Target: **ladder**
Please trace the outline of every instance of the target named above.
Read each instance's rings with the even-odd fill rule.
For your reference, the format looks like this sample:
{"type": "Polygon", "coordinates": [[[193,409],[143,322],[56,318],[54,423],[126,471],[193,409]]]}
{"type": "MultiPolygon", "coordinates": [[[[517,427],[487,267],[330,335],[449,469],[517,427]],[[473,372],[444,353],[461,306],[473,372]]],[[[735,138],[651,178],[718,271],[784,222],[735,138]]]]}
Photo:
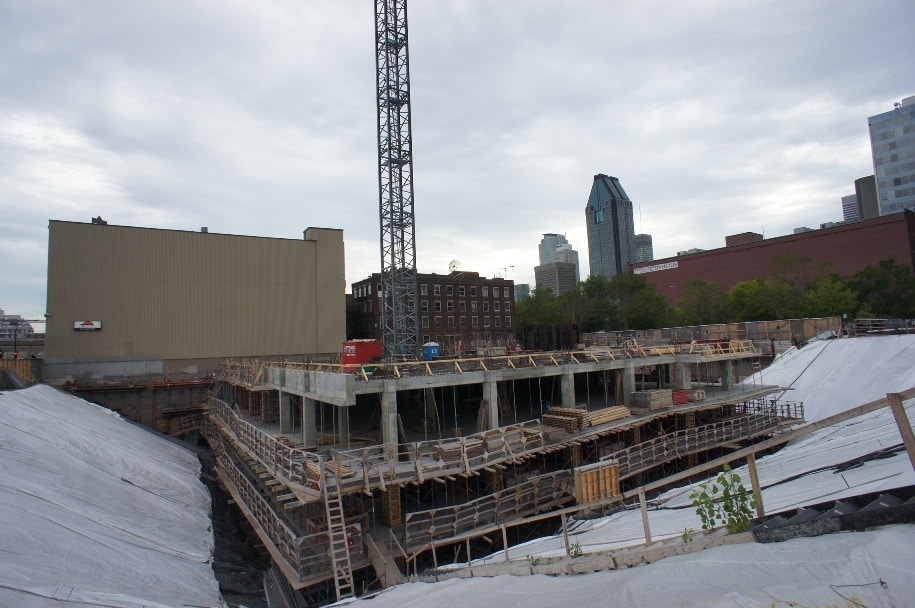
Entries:
{"type": "Polygon", "coordinates": [[[348,538],[343,510],[342,501],[336,481],[331,486],[325,474],[324,483],[324,497],[329,543],[329,550],[333,572],[337,601],[354,597],[354,586],[348,538]]]}

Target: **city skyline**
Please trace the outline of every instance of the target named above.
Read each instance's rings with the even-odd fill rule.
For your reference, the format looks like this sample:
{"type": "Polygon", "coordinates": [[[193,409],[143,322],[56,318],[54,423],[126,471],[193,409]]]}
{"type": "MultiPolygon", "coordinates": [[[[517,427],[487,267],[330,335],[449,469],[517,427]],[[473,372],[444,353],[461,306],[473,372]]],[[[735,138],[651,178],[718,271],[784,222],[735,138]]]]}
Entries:
{"type": "MultiPolygon", "coordinates": [[[[840,198],[850,193],[855,179],[873,172],[867,120],[911,95],[915,58],[903,52],[915,27],[915,8],[902,0],[870,3],[762,2],[751,5],[573,1],[559,15],[546,3],[469,1],[409,5],[418,271],[445,274],[451,259],[482,275],[533,284],[537,255],[531,246],[546,230],[560,231],[581,250],[587,241],[583,210],[593,174],[617,175],[635,200],[635,232],[651,234],[657,259],[691,248],[714,248],[726,235],[756,230],[769,236],[789,234],[794,227],[842,220],[840,198]],[[613,21],[616,34],[609,40],[602,25],[613,21]],[[880,36],[862,36],[864,27],[880,31],[880,36]]],[[[8,50],[0,60],[6,84],[0,92],[0,209],[5,221],[0,253],[5,275],[0,304],[8,313],[38,319],[45,312],[48,221],[87,221],[101,215],[109,224],[295,239],[309,226],[341,228],[346,242],[346,280],[342,289],[380,269],[373,15],[371,4],[276,1],[267,11],[261,3],[166,2],[142,5],[13,3],[0,7],[0,30],[8,50]]],[[[581,279],[591,273],[583,261],[581,279]]]]}

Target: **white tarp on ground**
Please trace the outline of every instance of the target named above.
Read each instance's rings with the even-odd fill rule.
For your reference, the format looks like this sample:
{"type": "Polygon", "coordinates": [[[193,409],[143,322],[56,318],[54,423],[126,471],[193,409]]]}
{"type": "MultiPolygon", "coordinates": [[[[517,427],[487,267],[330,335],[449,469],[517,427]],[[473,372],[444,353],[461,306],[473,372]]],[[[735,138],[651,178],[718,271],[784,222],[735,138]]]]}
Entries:
{"type": "MultiPolygon", "coordinates": [[[[482,593],[493,594],[488,602],[533,606],[572,605],[720,606],[771,605],[777,598],[769,592],[779,589],[780,601],[795,601],[804,606],[849,605],[829,585],[880,583],[902,572],[908,575],[880,594],[891,592],[896,601],[868,600],[866,606],[906,606],[915,594],[915,577],[910,576],[915,534],[913,526],[893,526],[879,532],[841,535],[766,546],[746,545],[719,548],[683,558],[672,558],[634,570],[565,577],[502,577],[486,580],[458,580],[434,584],[413,584],[382,594],[374,600],[376,606],[409,606],[420,601],[430,608],[478,605],[482,593]],[[678,569],[684,574],[671,582],[672,573],[678,569]],[[606,588],[592,596],[591,587],[606,588]]],[[[757,460],[766,512],[772,512],[915,484],[915,473],[904,451],[888,458],[872,460],[840,473],[834,470],[835,465],[902,443],[891,411],[887,408],[798,439],[777,453],[757,460]]],[[[915,386],[915,334],[820,341],[787,354],[746,382],[790,387],[781,399],[804,402],[806,421],[813,421],[915,386]]],[[[569,542],[578,543],[585,552],[644,543],[644,535],[640,511],[634,508],[602,519],[574,523],[569,542]]],[[[685,530],[702,528],[688,497],[694,485],[671,490],[653,502],[649,517],[653,539],[678,536],[685,530]]],[[[536,540],[510,549],[511,559],[557,556],[566,553],[562,535],[536,540]]],[[[915,398],[905,403],[910,420],[915,419],[915,398]]],[[[749,484],[745,467],[736,469],[749,484]]],[[[484,561],[501,561],[501,552],[484,561]]],[[[875,597],[855,588],[858,597],[875,597]]]]}
{"type": "Polygon", "coordinates": [[[532,608],[578,608],[596,606],[618,607],[641,606],[655,608],[678,607],[683,608],[794,607],[813,608],[865,606],[869,608],[910,607],[915,589],[911,565],[915,540],[915,525],[898,525],[875,531],[837,534],[808,539],[797,539],[775,544],[747,544],[718,547],[687,556],[670,557],[655,563],[628,569],[570,576],[502,576],[491,578],[454,579],[438,583],[411,583],[392,588],[372,599],[354,602],[367,608],[480,608],[484,606],[532,608]]]}
{"type": "Polygon", "coordinates": [[[210,519],[210,495],[200,479],[200,465],[195,455],[171,442],[122,419],[118,414],[41,384],[27,390],[0,392],[0,606],[16,608],[102,606],[135,607],[182,606],[224,606],[210,562],[214,547],[210,519]]]}

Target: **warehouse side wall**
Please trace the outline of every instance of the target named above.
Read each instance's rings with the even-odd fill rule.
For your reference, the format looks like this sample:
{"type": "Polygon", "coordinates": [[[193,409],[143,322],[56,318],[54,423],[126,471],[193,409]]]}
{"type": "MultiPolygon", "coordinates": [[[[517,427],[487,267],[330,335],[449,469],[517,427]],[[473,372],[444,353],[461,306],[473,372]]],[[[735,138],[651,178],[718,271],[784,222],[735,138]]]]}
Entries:
{"type": "Polygon", "coordinates": [[[313,354],[338,352],[345,337],[345,288],[343,239],[341,230],[308,228],[303,240],[281,239],[82,223],[51,221],[49,228],[48,285],[48,316],[44,375],[47,380],[70,374],[74,377],[208,371],[228,357],[303,357],[313,354]]]}

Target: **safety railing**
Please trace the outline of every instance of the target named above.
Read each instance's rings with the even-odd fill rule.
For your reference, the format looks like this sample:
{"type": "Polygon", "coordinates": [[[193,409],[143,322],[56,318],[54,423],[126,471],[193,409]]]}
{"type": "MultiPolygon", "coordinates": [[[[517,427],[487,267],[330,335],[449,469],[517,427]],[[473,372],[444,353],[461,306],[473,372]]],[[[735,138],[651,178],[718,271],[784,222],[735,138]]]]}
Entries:
{"type": "Polygon", "coordinates": [[[262,376],[264,367],[306,370],[328,373],[352,374],[364,382],[373,379],[415,377],[532,368],[553,367],[637,358],[649,358],[682,354],[698,354],[704,356],[718,356],[738,354],[752,355],[760,353],[751,340],[735,340],[705,343],[679,344],[645,344],[630,339],[623,347],[600,347],[577,351],[560,351],[510,354],[488,357],[449,359],[438,359],[427,361],[383,362],[355,365],[351,364],[283,361],[254,363],[249,361],[229,361],[220,368],[219,379],[250,385],[256,384],[262,376]]]}
{"type": "Polygon", "coordinates": [[[243,419],[224,401],[211,398],[210,416],[220,421],[226,430],[232,434],[234,440],[277,477],[285,479],[293,483],[318,491],[322,490],[321,484],[323,460],[321,455],[295,447],[282,438],[265,432],[243,419]]]}
{"type": "Polygon", "coordinates": [[[429,478],[457,474],[468,474],[499,462],[517,460],[533,452],[542,451],[547,445],[539,421],[528,421],[463,437],[437,439],[400,445],[396,454],[392,446],[378,445],[344,451],[330,450],[324,467],[336,474],[336,481],[344,491],[352,490],[357,485],[368,491],[371,487],[385,488],[388,484],[409,481],[424,481],[429,478]]]}
{"type": "Polygon", "coordinates": [[[618,460],[619,465],[619,478],[624,479],[680,457],[705,451],[730,443],[764,434],[778,427],[781,421],[772,412],[738,417],[690,429],[683,429],[673,433],[654,438],[609,454],[601,458],[618,460]]]}
{"type": "Polygon", "coordinates": [[[571,471],[565,470],[534,477],[511,487],[456,506],[449,506],[406,514],[403,529],[403,545],[410,551],[440,540],[450,538],[481,527],[496,525],[569,503],[575,499],[572,493],[573,478],[571,471]]]}

